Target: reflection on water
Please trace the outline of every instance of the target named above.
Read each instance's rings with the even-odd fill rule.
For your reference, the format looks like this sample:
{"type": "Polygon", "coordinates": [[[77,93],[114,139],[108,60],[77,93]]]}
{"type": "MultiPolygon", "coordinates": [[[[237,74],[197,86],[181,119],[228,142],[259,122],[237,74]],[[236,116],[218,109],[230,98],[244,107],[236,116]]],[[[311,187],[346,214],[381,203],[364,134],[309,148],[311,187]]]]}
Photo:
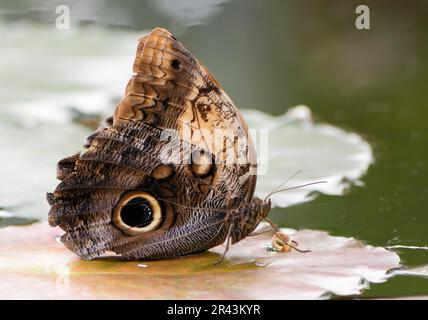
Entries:
{"type": "MultiPolygon", "coordinates": [[[[364,187],[351,187],[345,197],[322,195],[313,201],[283,209],[274,209],[273,215],[277,223],[289,226],[331,230],[337,234],[355,236],[376,245],[385,245],[393,238],[396,245],[425,246],[428,242],[427,231],[428,189],[426,185],[428,174],[426,139],[428,132],[428,115],[426,85],[428,81],[427,6],[426,1],[378,1],[370,5],[372,18],[370,31],[357,31],[354,26],[356,2],[333,0],[325,2],[271,1],[269,6],[259,1],[221,1],[195,2],[192,12],[186,10],[187,0],[179,10],[165,0],[154,5],[152,1],[9,1],[0,3],[0,27],[2,46],[0,53],[0,142],[8,160],[3,157],[2,164],[16,158],[16,176],[3,182],[0,192],[4,195],[0,207],[7,211],[14,206],[12,198],[26,204],[38,197],[37,193],[15,197],[29,180],[43,187],[48,170],[53,177],[55,162],[41,165],[36,158],[48,155],[56,158],[69,153],[71,144],[80,145],[87,130],[76,125],[62,126],[72,117],[66,110],[73,106],[92,112],[99,110],[110,114],[114,104],[111,100],[121,95],[130,72],[136,36],[143,31],[160,25],[180,34],[180,38],[213,72],[240,108],[262,110],[279,116],[292,106],[302,104],[311,106],[315,119],[357,132],[373,145],[375,161],[363,179],[364,187]],[[70,4],[73,25],[69,32],[58,32],[54,26],[55,14],[54,7],[60,3],[70,4]],[[55,137],[42,127],[47,123],[56,123],[53,128],[58,133],[55,137]],[[28,154],[19,150],[28,144],[35,161],[26,161],[28,154]],[[84,22],[91,25],[83,29],[76,27],[84,22]],[[37,147],[43,138],[45,142],[42,149],[37,147]],[[79,133],[67,135],[67,129],[79,133]],[[67,143],[62,142],[60,136],[66,137],[67,143]],[[21,132],[32,132],[24,137],[21,132]]],[[[367,295],[406,295],[428,293],[428,288],[423,279],[402,281],[398,277],[383,285],[376,285],[367,291],[367,295]]],[[[425,265],[428,260],[428,253],[415,250],[402,252],[407,265],[425,265]]]]}

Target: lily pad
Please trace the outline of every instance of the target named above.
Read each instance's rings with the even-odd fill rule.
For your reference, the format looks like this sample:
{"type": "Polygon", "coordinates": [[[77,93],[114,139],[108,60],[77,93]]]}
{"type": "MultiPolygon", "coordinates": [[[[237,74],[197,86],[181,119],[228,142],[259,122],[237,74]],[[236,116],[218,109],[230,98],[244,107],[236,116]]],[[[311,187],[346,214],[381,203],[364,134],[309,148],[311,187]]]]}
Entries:
{"type": "Polygon", "coordinates": [[[413,267],[409,268],[398,269],[391,272],[391,276],[400,275],[411,276],[415,276],[419,277],[428,278],[428,265],[424,265],[424,266],[413,267]]]}
{"type": "Polygon", "coordinates": [[[301,244],[302,249],[311,249],[310,253],[300,253],[293,251],[286,253],[278,253],[268,250],[272,235],[266,232],[260,235],[247,238],[232,247],[221,264],[214,265],[223,251],[223,246],[217,247],[206,253],[164,261],[134,262],[124,262],[113,256],[101,258],[93,261],[82,261],[55,239],[62,233],[59,229],[50,228],[46,223],[38,223],[27,227],[10,226],[0,230],[0,299],[118,299],[122,298],[135,299],[304,299],[325,298],[331,293],[338,295],[357,295],[366,287],[368,282],[381,282],[386,280],[388,269],[400,267],[398,255],[383,248],[368,246],[353,238],[333,237],[322,231],[305,230],[297,231],[288,229],[284,231],[301,244]]]}
{"type": "Polygon", "coordinates": [[[67,111],[70,106],[74,106],[82,111],[89,112],[93,111],[104,112],[111,103],[111,97],[122,95],[131,72],[137,40],[141,33],[129,31],[103,28],[96,25],[84,27],[73,26],[72,30],[61,32],[52,32],[52,25],[27,22],[13,23],[4,23],[0,18],[0,31],[3,35],[2,40],[3,49],[1,53],[0,66],[1,70],[0,77],[0,94],[2,98],[0,112],[0,119],[25,123],[34,123],[45,120],[56,122],[63,122],[69,120],[70,116],[67,111]]]}
{"type": "Polygon", "coordinates": [[[46,219],[49,208],[45,199],[45,195],[48,190],[52,190],[57,183],[56,178],[56,163],[71,151],[70,145],[73,145],[74,151],[78,151],[89,130],[73,124],[62,125],[57,123],[43,123],[32,125],[13,125],[0,123],[0,149],[5,151],[6,156],[0,160],[0,174],[2,178],[2,188],[0,188],[0,217],[22,217],[40,219],[46,219]],[[33,140],[36,135],[37,141],[33,140]]]}

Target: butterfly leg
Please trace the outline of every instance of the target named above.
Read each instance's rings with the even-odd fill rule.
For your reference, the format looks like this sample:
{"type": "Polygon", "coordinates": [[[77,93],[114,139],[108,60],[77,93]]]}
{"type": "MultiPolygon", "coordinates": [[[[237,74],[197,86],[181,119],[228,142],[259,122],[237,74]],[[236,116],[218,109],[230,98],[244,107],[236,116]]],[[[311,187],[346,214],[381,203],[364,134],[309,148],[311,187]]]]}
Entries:
{"type": "Polygon", "coordinates": [[[228,232],[226,238],[226,246],[224,251],[220,259],[213,264],[215,265],[220,264],[224,259],[227,252],[228,252],[230,245],[231,234],[232,232],[233,225],[232,223],[229,227],[228,232]]]}
{"type": "Polygon", "coordinates": [[[247,235],[249,237],[256,236],[269,232],[271,232],[271,230],[269,229],[260,231],[256,232],[253,232],[247,235]]]}
{"type": "Polygon", "coordinates": [[[271,232],[273,228],[274,233],[275,232],[280,232],[279,228],[268,218],[264,218],[265,221],[269,223],[269,227],[268,225],[267,228],[263,228],[262,230],[256,232],[255,230],[246,236],[256,236],[269,232],[271,232]]]}

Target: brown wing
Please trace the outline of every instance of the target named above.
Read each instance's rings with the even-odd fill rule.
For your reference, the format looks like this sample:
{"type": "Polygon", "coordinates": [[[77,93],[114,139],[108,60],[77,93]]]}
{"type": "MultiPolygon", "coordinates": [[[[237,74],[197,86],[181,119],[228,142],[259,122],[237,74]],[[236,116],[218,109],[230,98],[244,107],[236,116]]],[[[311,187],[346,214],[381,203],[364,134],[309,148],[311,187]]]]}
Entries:
{"type": "Polygon", "coordinates": [[[226,231],[223,226],[228,197],[236,197],[250,202],[254,192],[255,178],[251,171],[255,166],[255,151],[245,123],[230,99],[204,67],[166,30],[157,28],[139,41],[133,76],[127,85],[125,96],[116,108],[112,123],[89,138],[87,152],[66,159],[60,176],[63,180],[52,194],[48,194],[48,200],[51,206],[49,221],[51,225],[58,225],[67,232],[62,239],[66,246],[81,256],[88,259],[98,256],[107,250],[114,251],[127,258],[159,259],[203,251],[224,241],[226,231]],[[135,208],[144,213],[150,212],[151,222],[140,221],[134,225],[125,221],[125,214],[132,213],[135,208]],[[218,141],[213,141],[212,136],[216,130],[228,130],[230,135],[218,141]],[[229,161],[225,155],[229,151],[242,162],[229,161]],[[214,164],[207,163],[207,158],[216,160],[214,164]],[[241,137],[247,144],[242,148],[241,137]]]}
{"type": "Polygon", "coordinates": [[[181,139],[210,152],[219,166],[227,165],[229,169],[240,176],[242,186],[237,190],[228,190],[232,196],[241,196],[244,192],[250,199],[254,192],[256,176],[256,156],[254,146],[246,124],[240,113],[231,100],[218,83],[205,67],[173,37],[169,31],[161,28],[156,28],[146,36],[140,39],[133,68],[134,74],[127,86],[124,99],[119,103],[115,113],[114,122],[125,121],[142,121],[163,129],[176,129],[181,139]]]}

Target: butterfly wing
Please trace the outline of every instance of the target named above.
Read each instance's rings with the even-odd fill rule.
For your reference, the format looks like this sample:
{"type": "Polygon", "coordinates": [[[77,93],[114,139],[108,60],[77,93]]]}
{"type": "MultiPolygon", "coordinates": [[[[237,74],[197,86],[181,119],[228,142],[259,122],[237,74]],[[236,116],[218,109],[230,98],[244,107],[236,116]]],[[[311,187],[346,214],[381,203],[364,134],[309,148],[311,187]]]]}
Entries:
{"type": "Polygon", "coordinates": [[[61,175],[62,181],[54,192],[47,195],[51,207],[49,219],[51,225],[58,225],[67,232],[61,239],[66,246],[84,258],[90,259],[108,251],[113,251],[128,259],[160,259],[203,251],[224,241],[226,234],[224,219],[229,198],[238,198],[249,202],[254,194],[256,161],[254,148],[244,120],[232,102],[209,72],[166,29],[156,28],[146,36],[140,39],[133,69],[134,74],[127,85],[124,98],[118,104],[110,124],[93,134],[87,144],[88,148],[84,154],[71,157],[74,162],[74,168],[67,162],[66,174],[61,175]],[[133,219],[140,213],[145,213],[146,220],[133,219]]]}

